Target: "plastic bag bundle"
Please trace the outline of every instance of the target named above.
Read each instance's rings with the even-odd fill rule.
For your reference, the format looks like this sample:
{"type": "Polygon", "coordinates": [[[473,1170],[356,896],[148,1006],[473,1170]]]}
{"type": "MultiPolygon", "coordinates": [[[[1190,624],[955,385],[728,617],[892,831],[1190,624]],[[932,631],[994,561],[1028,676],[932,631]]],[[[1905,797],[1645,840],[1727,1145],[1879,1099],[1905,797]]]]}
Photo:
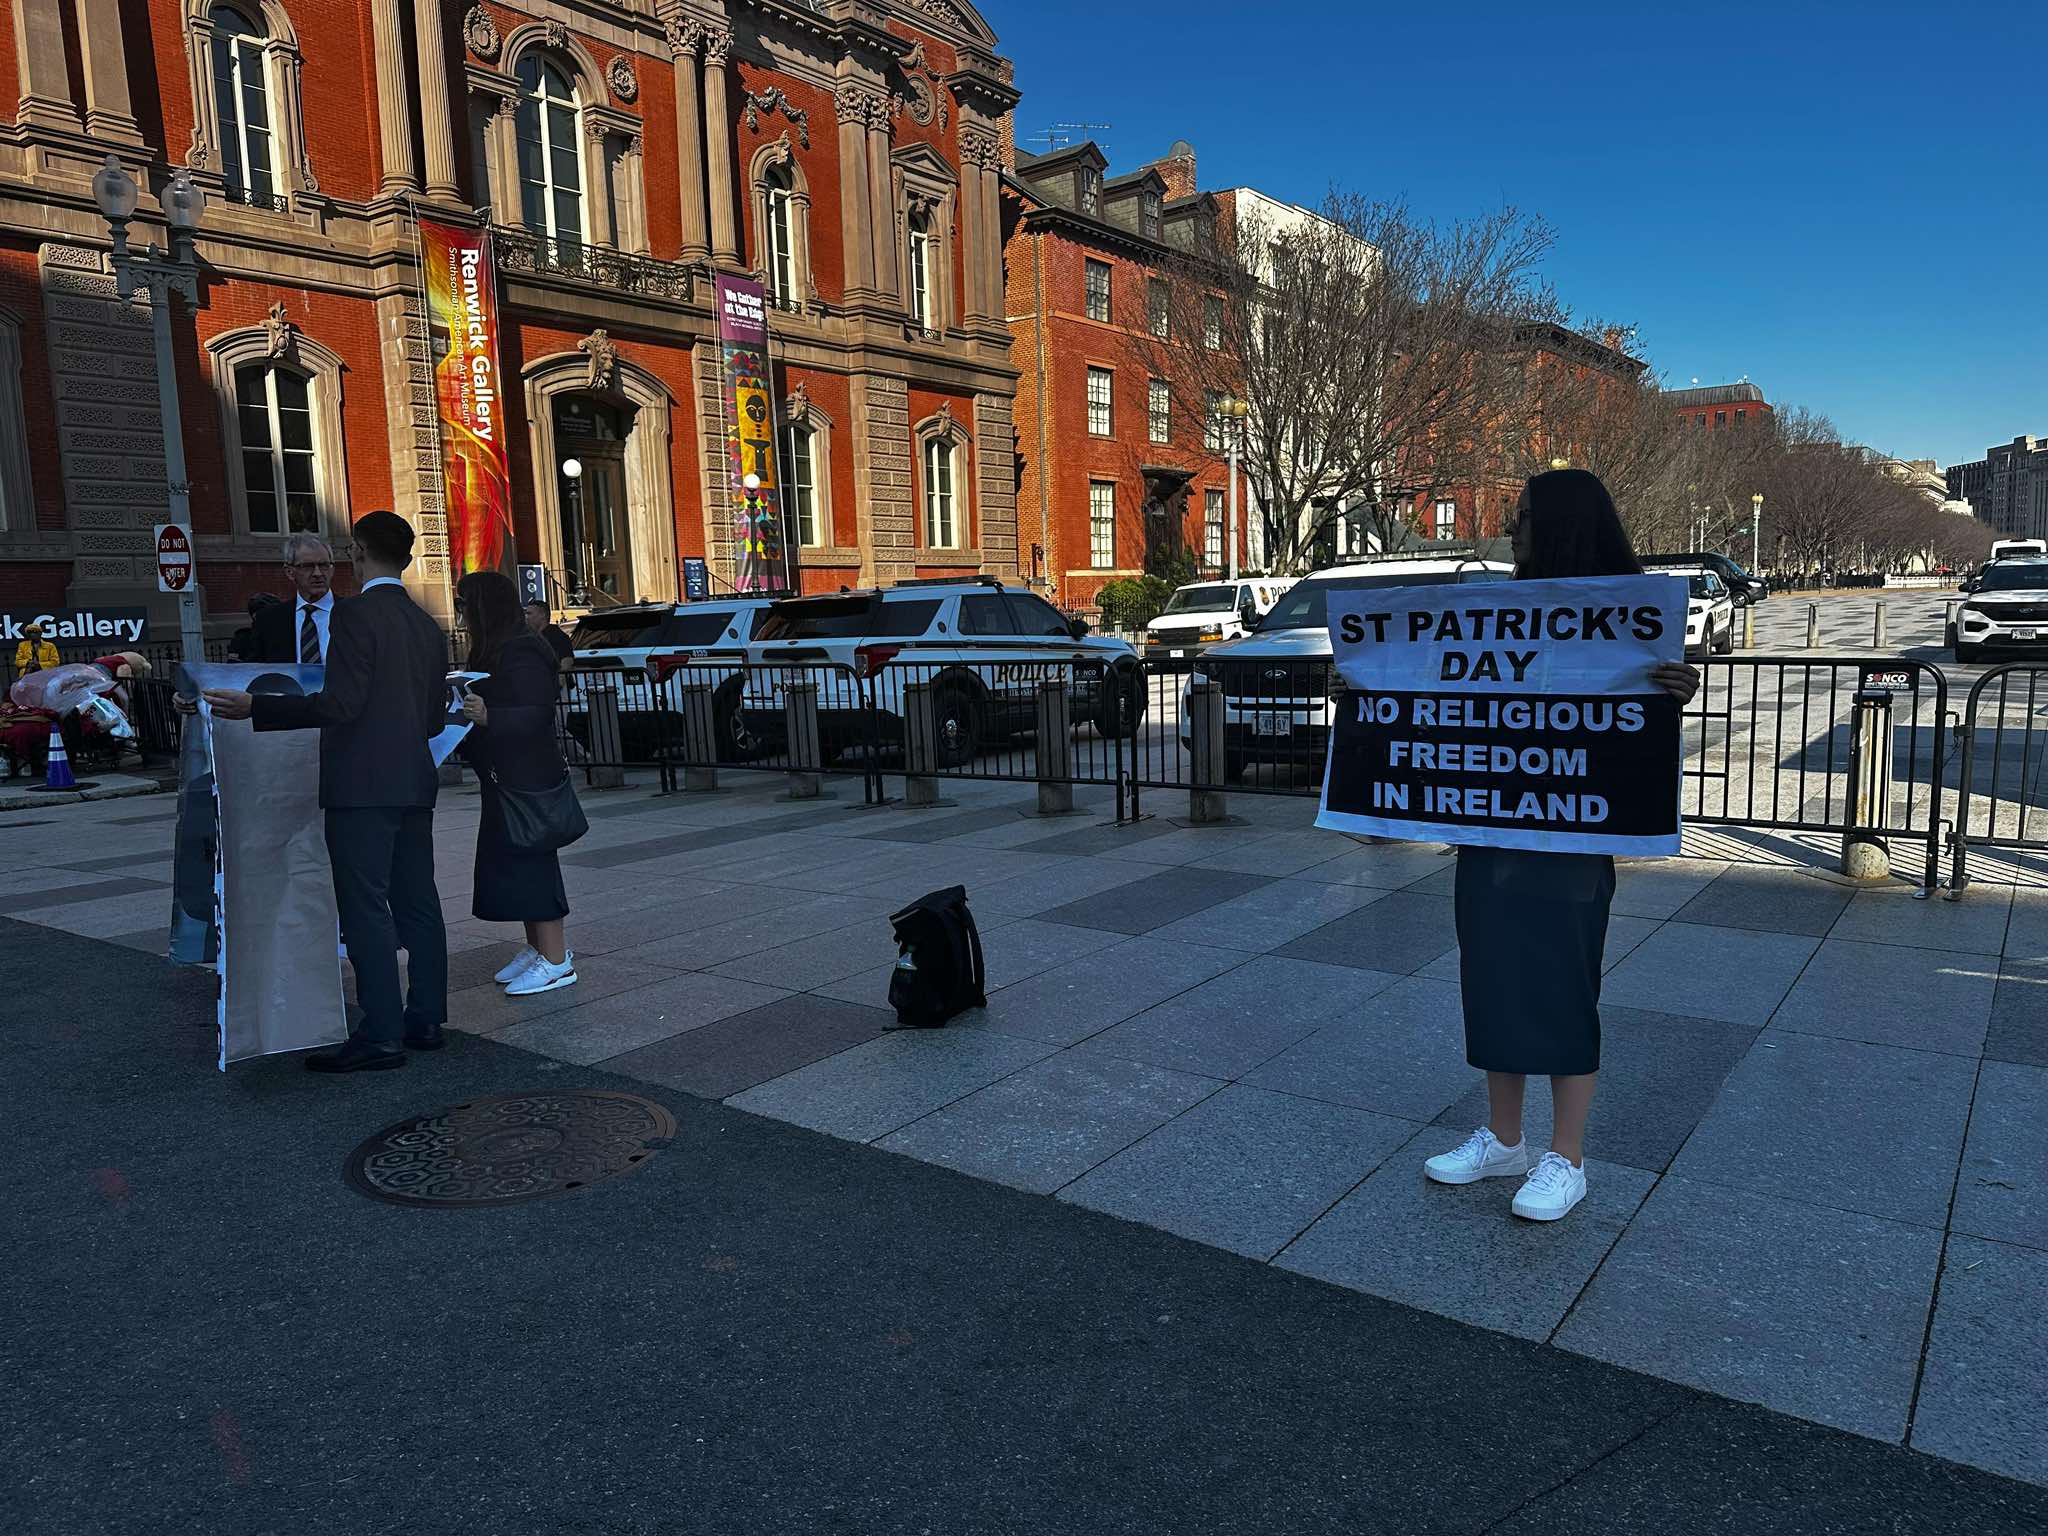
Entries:
{"type": "Polygon", "coordinates": [[[115,682],[102,668],[90,663],[72,663],[27,674],[17,680],[9,690],[9,699],[19,707],[46,710],[61,716],[84,706],[87,701],[111,690],[115,682]]]}

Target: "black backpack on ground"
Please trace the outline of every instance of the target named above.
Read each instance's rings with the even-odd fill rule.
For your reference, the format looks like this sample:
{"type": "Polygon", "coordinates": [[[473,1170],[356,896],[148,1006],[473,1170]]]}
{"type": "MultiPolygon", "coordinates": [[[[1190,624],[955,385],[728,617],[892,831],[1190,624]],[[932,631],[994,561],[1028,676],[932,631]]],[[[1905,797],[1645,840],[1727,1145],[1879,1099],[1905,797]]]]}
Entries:
{"type": "Polygon", "coordinates": [[[900,950],[889,987],[888,1002],[895,1009],[899,1027],[938,1027],[959,1011],[986,1005],[983,956],[976,925],[968,907],[964,886],[954,886],[926,894],[890,917],[900,950]]]}

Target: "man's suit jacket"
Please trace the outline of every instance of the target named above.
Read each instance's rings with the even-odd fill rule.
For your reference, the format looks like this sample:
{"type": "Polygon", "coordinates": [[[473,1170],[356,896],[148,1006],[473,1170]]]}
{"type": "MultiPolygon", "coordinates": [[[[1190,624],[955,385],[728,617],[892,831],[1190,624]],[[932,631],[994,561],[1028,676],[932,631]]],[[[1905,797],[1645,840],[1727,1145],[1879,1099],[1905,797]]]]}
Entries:
{"type": "MultiPolygon", "coordinates": [[[[246,660],[270,663],[296,663],[299,659],[299,598],[295,592],[290,598],[256,612],[250,621],[251,640],[246,660]]],[[[330,648],[332,615],[344,599],[336,597],[334,609],[330,611],[330,648]]]]}
{"type": "Polygon", "coordinates": [[[439,778],[427,742],[447,725],[447,643],[440,629],[398,585],[380,585],[334,604],[324,686],[320,692],[302,696],[256,695],[251,716],[257,730],[320,728],[320,804],[325,808],[388,807],[426,808],[435,804],[439,778]]]}

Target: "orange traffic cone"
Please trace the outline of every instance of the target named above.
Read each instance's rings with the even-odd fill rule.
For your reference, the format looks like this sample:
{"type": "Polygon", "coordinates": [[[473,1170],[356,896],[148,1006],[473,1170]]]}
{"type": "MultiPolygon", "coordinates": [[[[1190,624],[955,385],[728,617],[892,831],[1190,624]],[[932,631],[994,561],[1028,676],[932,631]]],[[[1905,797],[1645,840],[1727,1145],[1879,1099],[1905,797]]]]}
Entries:
{"type": "Polygon", "coordinates": [[[45,792],[74,791],[79,787],[69,764],[58,721],[52,720],[45,784],[34,788],[45,792]]]}

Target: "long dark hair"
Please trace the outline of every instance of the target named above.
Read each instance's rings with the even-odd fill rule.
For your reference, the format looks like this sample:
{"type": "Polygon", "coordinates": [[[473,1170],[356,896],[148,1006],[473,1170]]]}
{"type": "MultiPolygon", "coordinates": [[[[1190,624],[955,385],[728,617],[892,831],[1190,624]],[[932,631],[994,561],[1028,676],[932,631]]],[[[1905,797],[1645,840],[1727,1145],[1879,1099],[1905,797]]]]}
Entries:
{"type": "Polygon", "coordinates": [[[1581,469],[1559,469],[1537,474],[1526,481],[1516,513],[1524,531],[1514,576],[1525,579],[1607,576],[1642,574],[1642,568],[1607,489],[1596,475],[1581,469]]]}
{"type": "Polygon", "coordinates": [[[455,596],[470,638],[467,666],[471,671],[488,671],[495,667],[506,641],[526,632],[517,588],[511,579],[497,570],[479,570],[460,578],[455,596]]]}

